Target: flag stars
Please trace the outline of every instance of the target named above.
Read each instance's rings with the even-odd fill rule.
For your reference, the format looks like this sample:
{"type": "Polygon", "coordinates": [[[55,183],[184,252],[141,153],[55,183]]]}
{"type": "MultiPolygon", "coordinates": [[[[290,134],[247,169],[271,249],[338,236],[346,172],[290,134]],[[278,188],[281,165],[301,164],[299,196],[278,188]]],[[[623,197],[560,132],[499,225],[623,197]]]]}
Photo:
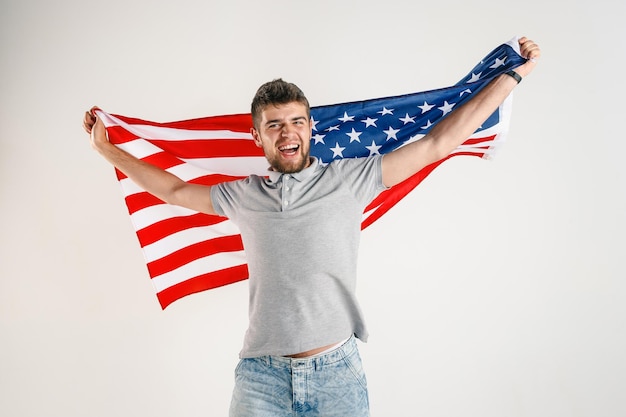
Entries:
{"type": "Polygon", "coordinates": [[[442,111],[444,117],[447,113],[451,112],[453,107],[454,107],[455,103],[450,104],[446,101],[444,101],[444,105],[440,107],[437,108],[442,111]]]}
{"type": "Polygon", "coordinates": [[[338,125],[334,125],[336,126],[331,126],[324,131],[328,132],[335,131],[339,131],[340,129],[338,125]]]}
{"type": "Polygon", "coordinates": [[[398,140],[396,134],[401,130],[399,129],[393,129],[391,126],[387,129],[389,130],[384,130],[387,136],[387,141],[391,139],[398,140]]]}
{"type": "Polygon", "coordinates": [[[378,120],[377,118],[373,118],[367,117],[367,119],[361,121],[366,124],[365,125],[366,128],[371,126],[376,127],[377,127],[376,122],[378,120]]]}
{"type": "Polygon", "coordinates": [[[502,59],[496,58],[495,61],[496,62],[489,67],[490,68],[494,69],[504,65],[507,58],[506,56],[502,59]]]}
{"type": "Polygon", "coordinates": [[[393,115],[393,113],[394,109],[388,109],[385,107],[383,107],[382,111],[379,111],[378,114],[381,114],[383,116],[387,114],[392,115],[393,115]]]}
{"type": "Polygon", "coordinates": [[[421,126],[421,129],[425,129],[424,130],[428,129],[432,126],[432,122],[429,120],[427,120],[427,124],[425,126],[421,126]]]}
{"type": "Polygon", "coordinates": [[[348,112],[344,112],[344,114],[341,118],[337,119],[344,123],[350,121],[354,121],[354,116],[350,116],[346,113],[348,112]]]}
{"type": "Polygon", "coordinates": [[[423,114],[431,110],[434,106],[434,105],[429,104],[425,101],[423,105],[417,107],[420,108],[422,110],[422,114],[423,114]]]}
{"type": "Polygon", "coordinates": [[[482,72],[480,72],[477,74],[472,73],[470,79],[465,83],[474,83],[479,81],[481,76],[482,76],[482,72]]]}
{"type": "Polygon", "coordinates": [[[356,141],[360,143],[360,139],[359,136],[363,133],[361,132],[356,132],[354,128],[352,128],[352,130],[350,133],[346,133],[346,135],[350,137],[350,143],[353,143],[351,142],[356,141]]]}
{"type": "Polygon", "coordinates": [[[311,122],[312,130],[317,131],[317,125],[319,122],[320,121],[316,121],[313,117],[312,115],[311,117],[311,122]]]}
{"type": "Polygon", "coordinates": [[[460,97],[464,95],[465,94],[470,94],[473,92],[469,89],[464,89],[466,90],[461,91],[459,94],[460,97]]]}
{"type": "Polygon", "coordinates": [[[344,149],[345,151],[345,147],[340,147],[338,143],[339,142],[337,142],[334,148],[330,148],[330,149],[333,153],[333,158],[338,157],[343,158],[343,154],[342,153],[344,149]]]}
{"type": "Polygon", "coordinates": [[[370,156],[375,155],[380,155],[379,149],[383,146],[380,146],[376,145],[375,141],[372,141],[372,143],[370,146],[366,146],[370,153],[370,156]]]}
{"type": "Polygon", "coordinates": [[[312,139],[314,139],[314,144],[316,144],[320,143],[325,144],[324,140],[323,140],[326,135],[320,134],[319,133],[313,136],[312,135],[312,139]]]}
{"type": "Polygon", "coordinates": [[[408,113],[407,112],[404,118],[400,118],[399,120],[403,122],[404,126],[405,125],[409,123],[415,123],[415,117],[410,117],[408,113]]]}

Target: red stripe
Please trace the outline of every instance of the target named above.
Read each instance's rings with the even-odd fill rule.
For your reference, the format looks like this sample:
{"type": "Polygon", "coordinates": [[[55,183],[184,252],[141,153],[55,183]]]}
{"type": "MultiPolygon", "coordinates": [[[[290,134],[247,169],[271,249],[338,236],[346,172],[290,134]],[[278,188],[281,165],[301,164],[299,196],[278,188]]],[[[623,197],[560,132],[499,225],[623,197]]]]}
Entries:
{"type": "Polygon", "coordinates": [[[484,153],[465,151],[449,155],[438,161],[427,166],[401,183],[396,185],[390,189],[382,192],[366,207],[365,212],[374,210],[367,218],[362,221],[361,229],[364,229],[376,221],[423,181],[431,172],[445,161],[453,157],[462,155],[467,156],[484,157],[484,153]]]}
{"type": "Polygon", "coordinates": [[[366,212],[376,208],[367,218],[362,221],[361,229],[365,229],[389,210],[425,179],[434,169],[450,157],[449,156],[440,160],[425,167],[412,176],[388,190],[381,193],[369,204],[365,210],[366,212]]]}
{"type": "Polygon", "coordinates": [[[224,157],[257,156],[263,156],[263,151],[255,145],[254,141],[250,139],[212,139],[182,140],[172,141],[171,140],[149,140],[149,142],[170,153],[180,158],[196,159],[199,158],[224,157]]]}
{"type": "Polygon", "coordinates": [[[160,259],[148,263],[148,267],[149,273],[152,278],[171,271],[195,260],[218,253],[225,252],[233,252],[243,250],[243,244],[239,235],[230,235],[212,239],[205,241],[196,243],[176,251],[160,259]]]}
{"type": "MultiPolygon", "coordinates": [[[[142,159],[142,161],[147,162],[164,170],[186,163],[179,159],[165,152],[161,152],[156,154],[150,155],[142,159]]],[[[128,177],[124,173],[120,171],[119,180],[124,179],[128,177]]]]}
{"type": "Polygon", "coordinates": [[[224,182],[232,181],[240,179],[245,178],[244,176],[235,176],[220,174],[211,174],[204,176],[200,177],[187,181],[190,183],[209,186],[217,184],[224,182]]]}
{"type": "Polygon", "coordinates": [[[128,208],[129,214],[133,214],[143,209],[154,206],[159,205],[166,204],[164,201],[147,192],[143,192],[137,193],[125,197],[125,201],[128,208]]]}
{"type": "Polygon", "coordinates": [[[228,219],[223,217],[215,216],[202,213],[197,213],[192,215],[175,217],[163,220],[150,225],[136,232],[141,246],[144,247],[177,232],[195,227],[202,227],[209,226],[223,222],[228,219]]]}
{"type": "Polygon", "coordinates": [[[219,287],[244,280],[248,278],[248,272],[247,265],[244,264],[198,276],[177,284],[157,293],[157,297],[162,308],[163,309],[175,301],[188,295],[219,287]]]}
{"type": "Polygon", "coordinates": [[[143,161],[159,167],[164,170],[185,163],[171,154],[166,152],[160,152],[155,154],[150,155],[142,159],[143,161]]]}
{"type": "Polygon", "coordinates": [[[107,127],[107,131],[110,142],[117,145],[129,142],[135,140],[139,138],[138,136],[128,131],[122,127],[118,125],[107,127]]]}

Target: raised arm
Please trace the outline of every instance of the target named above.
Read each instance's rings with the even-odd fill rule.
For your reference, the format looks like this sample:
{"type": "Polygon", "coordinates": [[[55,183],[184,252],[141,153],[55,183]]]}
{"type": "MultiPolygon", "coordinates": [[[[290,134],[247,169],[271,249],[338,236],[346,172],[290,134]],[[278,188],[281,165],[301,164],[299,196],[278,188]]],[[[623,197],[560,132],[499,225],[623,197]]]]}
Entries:
{"type": "MultiPolygon", "coordinates": [[[[507,74],[503,74],[493,80],[474,97],[451,113],[434,127],[427,135],[420,140],[398,149],[383,156],[382,167],[383,182],[386,186],[390,187],[403,181],[427,166],[447,156],[460,145],[492,114],[511,92],[518,83],[514,78],[507,74]]],[[[516,73],[523,78],[533,70],[540,55],[540,50],[537,44],[527,38],[523,37],[519,39],[521,55],[529,60],[524,64],[515,69],[516,73]]]]}
{"type": "Polygon", "coordinates": [[[92,147],[96,150],[109,162],[125,174],[140,187],[167,203],[184,207],[209,214],[215,214],[210,195],[210,187],[201,185],[187,183],[174,175],[157,167],[138,159],[109,142],[104,125],[100,119],[92,113],[93,110],[86,112],[83,121],[83,127],[90,136],[92,147]]]}

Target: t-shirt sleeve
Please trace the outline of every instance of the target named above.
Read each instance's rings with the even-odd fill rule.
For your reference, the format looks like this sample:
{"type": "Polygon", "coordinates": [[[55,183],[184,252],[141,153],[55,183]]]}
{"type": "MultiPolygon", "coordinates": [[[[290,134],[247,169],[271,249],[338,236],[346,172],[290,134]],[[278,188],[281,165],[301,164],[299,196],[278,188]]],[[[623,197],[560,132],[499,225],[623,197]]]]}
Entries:
{"type": "Polygon", "coordinates": [[[222,202],[224,198],[223,190],[221,186],[223,184],[216,184],[211,187],[211,199],[214,211],[221,216],[226,216],[222,207],[222,202]]]}
{"type": "Polygon", "coordinates": [[[333,168],[337,170],[337,174],[341,180],[348,184],[356,199],[364,206],[368,204],[381,192],[387,189],[384,185],[382,179],[382,155],[376,155],[376,156],[360,158],[347,158],[333,162],[333,168]]]}
{"type": "Polygon", "coordinates": [[[243,192],[247,179],[240,180],[221,183],[211,186],[211,198],[214,210],[219,215],[233,219],[236,215],[237,201],[239,199],[243,192]]]}

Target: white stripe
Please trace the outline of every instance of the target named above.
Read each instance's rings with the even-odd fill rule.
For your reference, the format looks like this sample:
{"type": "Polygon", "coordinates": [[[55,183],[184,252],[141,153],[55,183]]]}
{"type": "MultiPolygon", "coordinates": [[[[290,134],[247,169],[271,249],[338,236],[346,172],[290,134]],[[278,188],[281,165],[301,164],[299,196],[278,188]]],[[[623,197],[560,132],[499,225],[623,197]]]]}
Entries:
{"type": "Polygon", "coordinates": [[[485,152],[489,150],[489,148],[494,146],[496,144],[492,141],[486,141],[488,142],[483,142],[476,144],[461,145],[456,148],[452,153],[469,151],[470,152],[485,152]]]}
{"type": "Polygon", "coordinates": [[[184,265],[176,269],[153,278],[152,281],[157,293],[162,291],[170,287],[195,277],[208,273],[235,266],[246,264],[246,260],[244,251],[239,251],[235,252],[224,252],[195,260],[184,265]]]}
{"type": "Polygon", "coordinates": [[[120,180],[119,179],[120,186],[121,186],[124,197],[127,197],[134,194],[140,193],[146,191],[141,188],[129,178],[125,178],[120,180]]]}
{"type": "Polygon", "coordinates": [[[191,228],[172,234],[149,245],[143,248],[144,255],[148,263],[162,258],[174,252],[194,244],[209,240],[214,238],[232,235],[237,235],[240,233],[237,227],[230,221],[225,221],[214,225],[191,228]]]}
{"type": "Polygon", "coordinates": [[[267,176],[269,166],[268,162],[264,156],[256,156],[242,157],[236,156],[234,157],[200,158],[190,159],[183,159],[184,161],[202,168],[212,173],[219,173],[224,175],[237,176],[247,176],[253,174],[261,176],[267,176]]]}
{"type": "Polygon", "coordinates": [[[178,165],[168,168],[166,171],[176,176],[184,181],[188,181],[205,176],[211,174],[207,170],[197,166],[198,165],[187,163],[182,164],[178,165]]]}
{"type": "Polygon", "coordinates": [[[132,214],[130,217],[136,231],[139,231],[155,223],[175,217],[191,216],[199,212],[179,206],[164,204],[159,205],[147,207],[132,214]]]}
{"type": "Polygon", "coordinates": [[[176,141],[193,140],[230,139],[234,139],[253,140],[251,133],[235,132],[228,130],[194,130],[145,125],[135,124],[131,125],[124,123],[123,127],[130,132],[136,135],[147,139],[158,140],[176,141]]]}
{"type": "Polygon", "coordinates": [[[162,149],[152,144],[144,139],[137,139],[121,144],[115,145],[119,148],[127,152],[138,159],[142,159],[152,155],[157,154],[163,152],[162,149]]]}
{"type": "Polygon", "coordinates": [[[187,163],[172,167],[167,170],[185,181],[189,181],[204,176],[211,174],[217,174],[246,177],[253,174],[264,176],[268,175],[268,161],[263,157],[232,157],[228,158],[221,158],[191,159],[183,160],[187,163]]]}
{"type": "Polygon", "coordinates": [[[368,211],[363,213],[362,218],[362,222],[363,222],[376,210],[380,207],[380,204],[368,211]]]}

